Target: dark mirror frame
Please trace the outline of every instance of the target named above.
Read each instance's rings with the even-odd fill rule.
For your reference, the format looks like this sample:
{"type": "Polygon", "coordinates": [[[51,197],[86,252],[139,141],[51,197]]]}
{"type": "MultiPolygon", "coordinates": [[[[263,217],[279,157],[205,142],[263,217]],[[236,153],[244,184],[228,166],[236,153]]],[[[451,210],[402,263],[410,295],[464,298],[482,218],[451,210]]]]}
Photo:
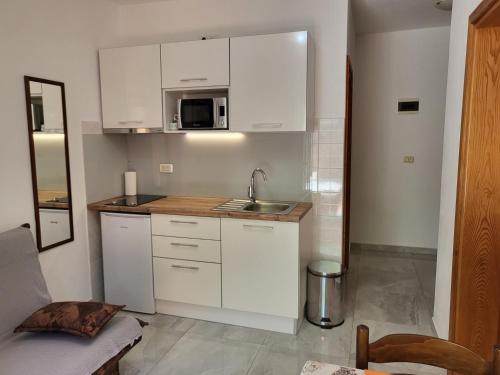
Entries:
{"type": "Polygon", "coordinates": [[[65,91],[65,87],[63,82],[54,81],[30,76],[24,76],[27,117],[28,134],[30,151],[31,170],[33,194],[34,210],[36,226],[36,236],[38,251],[42,252],[70,242],[74,241],[73,215],[71,182],[68,137],[65,91]],[[42,247],[41,231],[40,224],[39,203],[37,177],[34,140],[33,133],[33,121],[31,107],[31,101],[30,82],[36,82],[58,86],[61,88],[62,110],[63,119],[64,139],[66,174],[68,205],[69,220],[70,238],[42,247]]]}

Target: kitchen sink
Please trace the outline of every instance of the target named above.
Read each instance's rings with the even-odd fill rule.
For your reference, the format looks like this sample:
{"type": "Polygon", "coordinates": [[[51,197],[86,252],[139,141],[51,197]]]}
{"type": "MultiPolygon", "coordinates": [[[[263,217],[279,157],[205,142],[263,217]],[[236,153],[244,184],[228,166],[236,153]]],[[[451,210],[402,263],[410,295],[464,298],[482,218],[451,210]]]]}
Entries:
{"type": "Polygon", "coordinates": [[[297,205],[297,203],[289,202],[258,201],[254,203],[248,200],[242,200],[234,199],[224,203],[214,208],[215,211],[238,212],[251,212],[261,214],[268,214],[285,215],[290,213],[297,205]]]}
{"type": "Polygon", "coordinates": [[[290,204],[275,203],[267,202],[260,202],[258,203],[252,203],[246,206],[243,210],[246,211],[267,214],[273,214],[282,213],[289,210],[292,205],[290,204]]]}

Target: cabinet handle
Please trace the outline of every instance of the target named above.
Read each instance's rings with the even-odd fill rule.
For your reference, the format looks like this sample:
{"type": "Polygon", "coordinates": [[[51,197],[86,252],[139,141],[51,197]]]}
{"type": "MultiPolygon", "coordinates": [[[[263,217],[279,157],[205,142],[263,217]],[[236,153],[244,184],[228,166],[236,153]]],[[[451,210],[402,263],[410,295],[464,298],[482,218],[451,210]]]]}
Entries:
{"type": "Polygon", "coordinates": [[[128,121],[119,121],[119,124],[128,124],[130,123],[141,124],[144,122],[142,121],[134,120],[130,120],[128,121]]]}
{"type": "Polygon", "coordinates": [[[171,267],[174,268],[181,269],[198,270],[199,270],[199,267],[191,266],[185,266],[173,264],[171,267]]]}
{"type": "Polygon", "coordinates": [[[280,128],[284,125],[281,123],[255,123],[251,125],[253,126],[251,127],[258,128],[280,128]]]}
{"type": "Polygon", "coordinates": [[[58,221],[50,221],[51,224],[58,224],[58,221]]]}
{"type": "Polygon", "coordinates": [[[196,248],[200,246],[197,244],[191,244],[175,243],[171,243],[172,246],[189,247],[191,247],[196,248]]]}
{"type": "Polygon", "coordinates": [[[184,221],[174,220],[170,220],[171,223],[178,224],[184,224],[197,225],[198,223],[199,222],[191,221],[184,221]]]}
{"type": "Polygon", "coordinates": [[[128,229],[128,226],[120,226],[121,229],[128,229]]]}
{"type": "Polygon", "coordinates": [[[182,82],[199,81],[206,81],[209,79],[205,77],[200,77],[198,78],[184,78],[179,80],[182,82]]]}
{"type": "Polygon", "coordinates": [[[243,226],[244,228],[253,229],[261,229],[274,230],[274,227],[272,226],[256,225],[244,224],[243,226]]]}

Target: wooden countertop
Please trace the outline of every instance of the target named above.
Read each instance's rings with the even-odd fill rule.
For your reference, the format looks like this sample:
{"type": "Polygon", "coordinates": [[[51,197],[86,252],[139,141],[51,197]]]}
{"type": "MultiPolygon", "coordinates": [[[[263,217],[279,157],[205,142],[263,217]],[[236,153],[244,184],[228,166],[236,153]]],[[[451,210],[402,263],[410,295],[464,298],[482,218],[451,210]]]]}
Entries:
{"type": "Polygon", "coordinates": [[[56,198],[65,198],[69,194],[65,191],[49,191],[39,190],[38,193],[39,208],[68,209],[69,207],[68,203],[50,201],[56,198]]]}
{"type": "Polygon", "coordinates": [[[134,207],[111,206],[106,204],[122,197],[117,197],[89,204],[87,209],[98,211],[132,213],[140,213],[147,214],[151,213],[190,216],[216,217],[272,221],[293,222],[299,222],[307,213],[312,207],[312,203],[306,202],[302,202],[290,213],[286,215],[266,214],[261,214],[250,212],[232,212],[212,211],[213,208],[230,200],[229,198],[197,197],[170,196],[149,203],[134,207]]]}

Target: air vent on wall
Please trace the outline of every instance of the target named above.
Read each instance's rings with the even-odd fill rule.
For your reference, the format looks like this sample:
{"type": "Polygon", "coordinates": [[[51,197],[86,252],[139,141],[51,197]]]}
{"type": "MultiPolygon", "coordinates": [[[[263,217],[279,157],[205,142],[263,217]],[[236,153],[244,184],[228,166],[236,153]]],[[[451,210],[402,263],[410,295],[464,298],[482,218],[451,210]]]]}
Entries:
{"type": "Polygon", "coordinates": [[[398,102],[398,113],[405,114],[411,114],[418,113],[420,108],[420,106],[419,99],[399,99],[398,102]]]}

